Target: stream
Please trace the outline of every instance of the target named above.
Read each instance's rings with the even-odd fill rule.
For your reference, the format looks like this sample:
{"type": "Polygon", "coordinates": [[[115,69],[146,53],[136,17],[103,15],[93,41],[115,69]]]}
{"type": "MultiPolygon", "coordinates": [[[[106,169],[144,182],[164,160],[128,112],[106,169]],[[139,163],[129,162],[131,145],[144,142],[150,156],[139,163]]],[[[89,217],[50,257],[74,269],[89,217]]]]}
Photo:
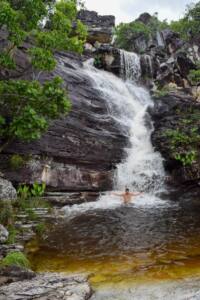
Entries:
{"type": "Polygon", "coordinates": [[[92,287],[96,292],[92,298],[93,300],[110,299],[122,300],[137,299],[200,299],[199,285],[200,267],[200,204],[197,198],[190,199],[186,197],[172,198],[165,184],[166,175],[163,166],[163,160],[160,154],[154,151],[151,142],[151,134],[153,130],[153,125],[147,111],[153,103],[148,92],[136,83],[140,75],[140,63],[136,54],[121,51],[121,63],[122,77],[125,81],[107,72],[95,69],[92,65],[92,61],[86,62],[84,68],[75,70],[81,76],[88,76],[93,83],[93,87],[108,101],[108,115],[116,120],[129,140],[123,161],[118,165],[113,180],[113,190],[122,191],[127,187],[134,191],[140,191],[144,193],[132,199],[131,203],[125,205],[120,197],[113,195],[109,192],[102,195],[97,201],[63,208],[64,217],[61,222],[52,228],[43,239],[32,241],[28,246],[29,256],[33,269],[37,271],[43,271],[75,273],[85,273],[89,274],[92,287]]]}

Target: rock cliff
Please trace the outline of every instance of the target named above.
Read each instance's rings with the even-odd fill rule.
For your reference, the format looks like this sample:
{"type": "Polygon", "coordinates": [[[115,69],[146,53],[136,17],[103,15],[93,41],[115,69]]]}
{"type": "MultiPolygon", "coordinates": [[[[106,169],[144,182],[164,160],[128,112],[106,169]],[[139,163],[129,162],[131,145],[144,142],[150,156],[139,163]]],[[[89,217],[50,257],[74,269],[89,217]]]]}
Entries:
{"type": "MultiPolygon", "coordinates": [[[[82,57],[68,53],[57,53],[57,66],[55,73],[63,78],[72,103],[72,110],[67,117],[56,121],[50,127],[47,133],[39,141],[28,143],[24,143],[16,141],[0,156],[0,162],[1,170],[7,178],[16,184],[21,182],[30,184],[36,181],[41,182],[43,175],[46,179],[49,189],[62,191],[93,191],[106,190],[112,187],[113,167],[122,159],[123,153],[123,149],[126,143],[126,137],[122,133],[119,126],[108,114],[108,103],[92,85],[91,81],[81,70],[83,66],[82,57]],[[16,171],[9,165],[10,159],[16,153],[23,157],[25,163],[16,171]]],[[[20,57],[24,55],[22,50],[21,55],[20,57]]],[[[29,76],[27,71],[25,76],[29,76]]]]}

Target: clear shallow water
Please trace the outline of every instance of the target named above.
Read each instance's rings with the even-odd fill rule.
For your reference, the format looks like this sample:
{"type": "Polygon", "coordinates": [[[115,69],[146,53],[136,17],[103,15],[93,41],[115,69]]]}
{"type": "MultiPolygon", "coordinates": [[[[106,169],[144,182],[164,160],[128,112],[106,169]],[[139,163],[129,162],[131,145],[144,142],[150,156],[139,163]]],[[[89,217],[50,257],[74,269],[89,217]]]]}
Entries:
{"type": "MultiPolygon", "coordinates": [[[[34,241],[28,245],[29,255],[33,268],[38,271],[78,272],[89,273],[91,283],[95,289],[105,290],[108,286],[123,289],[132,288],[136,285],[139,289],[140,284],[147,283],[157,282],[165,280],[175,280],[200,275],[200,202],[198,200],[184,200],[178,203],[171,201],[165,201],[149,206],[138,204],[143,200],[138,197],[134,204],[113,206],[101,208],[91,208],[87,210],[71,208],[71,218],[67,217],[63,223],[58,225],[49,232],[45,239],[38,241],[34,241]]],[[[121,295],[121,290],[117,295],[121,295]]]]}

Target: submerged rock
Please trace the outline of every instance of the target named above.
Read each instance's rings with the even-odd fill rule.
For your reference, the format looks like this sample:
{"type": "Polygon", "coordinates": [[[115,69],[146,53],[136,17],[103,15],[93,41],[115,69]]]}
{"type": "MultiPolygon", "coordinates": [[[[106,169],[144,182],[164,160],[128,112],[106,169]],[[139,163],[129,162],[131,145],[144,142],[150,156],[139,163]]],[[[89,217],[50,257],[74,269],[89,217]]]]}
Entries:
{"type": "Polygon", "coordinates": [[[46,274],[41,274],[37,276],[30,280],[26,280],[9,284],[0,288],[0,300],[7,300],[5,299],[14,300],[27,300],[32,299],[53,300],[57,299],[68,300],[87,300],[91,297],[92,293],[91,287],[89,285],[86,277],[81,275],[68,276],[63,274],[51,273],[46,274]]]}

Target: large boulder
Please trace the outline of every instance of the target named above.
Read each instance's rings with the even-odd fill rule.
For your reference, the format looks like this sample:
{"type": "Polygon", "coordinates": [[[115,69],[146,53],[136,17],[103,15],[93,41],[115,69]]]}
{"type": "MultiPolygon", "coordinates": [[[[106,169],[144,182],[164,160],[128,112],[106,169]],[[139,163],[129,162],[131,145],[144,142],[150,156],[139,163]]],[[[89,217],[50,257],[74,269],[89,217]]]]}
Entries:
{"type": "Polygon", "coordinates": [[[1,177],[0,178],[0,200],[11,200],[16,199],[17,195],[17,193],[11,182],[1,177]]]}
{"type": "Polygon", "coordinates": [[[106,16],[101,16],[96,12],[95,11],[81,10],[78,15],[78,17],[82,22],[84,24],[87,26],[88,34],[87,41],[92,44],[93,44],[97,41],[101,43],[111,43],[112,40],[113,30],[115,26],[115,17],[110,15],[106,16]]]}

